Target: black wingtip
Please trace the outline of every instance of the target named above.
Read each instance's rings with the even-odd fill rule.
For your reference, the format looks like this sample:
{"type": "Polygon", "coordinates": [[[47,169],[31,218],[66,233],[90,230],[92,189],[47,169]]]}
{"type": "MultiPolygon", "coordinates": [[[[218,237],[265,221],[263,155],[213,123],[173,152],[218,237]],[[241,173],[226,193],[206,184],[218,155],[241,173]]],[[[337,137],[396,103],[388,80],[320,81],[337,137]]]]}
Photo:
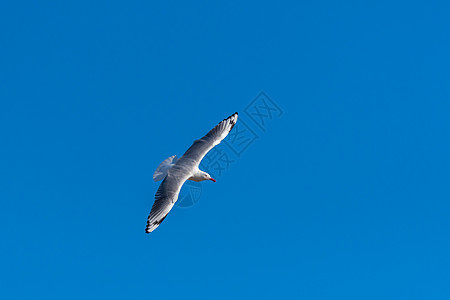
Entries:
{"type": "Polygon", "coordinates": [[[238,112],[235,112],[235,113],[229,116],[228,118],[224,119],[225,120],[229,119],[236,115],[238,115],[238,112]]]}
{"type": "MultiPolygon", "coordinates": [[[[231,123],[231,127],[229,131],[231,131],[234,127],[236,123],[236,120],[233,120],[231,123]]],[[[228,119],[232,118],[234,116],[239,114],[236,112],[234,114],[227,118],[228,119]]]]}
{"type": "Polygon", "coordinates": [[[238,114],[236,111],[235,113],[224,119],[222,120],[225,121],[231,118],[235,115],[239,115],[238,114]]]}

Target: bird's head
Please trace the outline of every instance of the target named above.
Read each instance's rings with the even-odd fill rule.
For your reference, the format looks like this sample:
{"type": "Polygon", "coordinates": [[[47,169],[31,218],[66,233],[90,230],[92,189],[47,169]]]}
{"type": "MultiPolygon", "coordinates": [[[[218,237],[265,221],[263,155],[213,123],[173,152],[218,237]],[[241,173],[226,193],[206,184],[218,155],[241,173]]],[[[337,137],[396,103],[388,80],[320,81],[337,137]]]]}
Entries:
{"type": "Polygon", "coordinates": [[[216,182],[216,180],[211,177],[208,173],[204,172],[203,171],[202,177],[203,175],[203,180],[210,180],[214,182],[216,182]]]}

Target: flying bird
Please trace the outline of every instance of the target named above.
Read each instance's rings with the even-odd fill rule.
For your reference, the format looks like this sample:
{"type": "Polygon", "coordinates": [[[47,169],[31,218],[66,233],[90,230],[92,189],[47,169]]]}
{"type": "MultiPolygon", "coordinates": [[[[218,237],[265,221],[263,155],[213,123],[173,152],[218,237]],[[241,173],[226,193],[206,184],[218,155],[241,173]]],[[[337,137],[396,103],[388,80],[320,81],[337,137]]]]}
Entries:
{"type": "Polygon", "coordinates": [[[186,180],[199,181],[209,180],[216,182],[209,174],[199,169],[199,165],[204,156],[215,146],[219,144],[228,134],[232,129],[236,123],[238,118],[237,112],[232,115],[221,122],[211,130],[203,137],[195,141],[192,145],[183,155],[179,160],[176,155],[168,158],[161,163],[153,174],[154,181],[163,180],[159,187],[155,196],[155,200],[147,220],[146,233],[150,233],[156,229],[166,217],[177,200],[181,188],[186,180]]]}

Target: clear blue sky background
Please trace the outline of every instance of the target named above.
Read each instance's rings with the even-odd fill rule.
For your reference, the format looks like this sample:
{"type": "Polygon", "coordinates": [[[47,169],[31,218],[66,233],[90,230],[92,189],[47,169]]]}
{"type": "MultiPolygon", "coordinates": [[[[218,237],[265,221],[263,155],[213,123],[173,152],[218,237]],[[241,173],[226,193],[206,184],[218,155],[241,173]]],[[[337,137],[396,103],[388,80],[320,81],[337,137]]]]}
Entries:
{"type": "Polygon", "coordinates": [[[450,24],[448,1],[344,1],[317,1],[313,3],[205,1],[187,5],[184,1],[134,1],[10,2],[0,4],[0,195],[1,205],[0,292],[2,299],[230,299],[234,298],[369,299],[450,299],[450,206],[449,202],[450,24]],[[270,123],[266,131],[216,183],[204,182],[201,201],[189,209],[175,208],[154,234],[144,234],[145,223],[158,185],[151,180],[154,169],[169,155],[181,155],[193,141],[225,117],[244,108],[263,89],[285,110],[282,117],[270,123]]]}

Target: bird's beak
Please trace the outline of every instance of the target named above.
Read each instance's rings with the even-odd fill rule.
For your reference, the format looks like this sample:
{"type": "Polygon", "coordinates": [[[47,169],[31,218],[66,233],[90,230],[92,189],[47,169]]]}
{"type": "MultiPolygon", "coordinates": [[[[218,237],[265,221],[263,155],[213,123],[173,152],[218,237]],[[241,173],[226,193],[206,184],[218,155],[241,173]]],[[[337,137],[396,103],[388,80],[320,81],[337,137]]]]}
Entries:
{"type": "Polygon", "coordinates": [[[216,182],[216,180],[212,178],[210,178],[211,181],[216,182]]]}

